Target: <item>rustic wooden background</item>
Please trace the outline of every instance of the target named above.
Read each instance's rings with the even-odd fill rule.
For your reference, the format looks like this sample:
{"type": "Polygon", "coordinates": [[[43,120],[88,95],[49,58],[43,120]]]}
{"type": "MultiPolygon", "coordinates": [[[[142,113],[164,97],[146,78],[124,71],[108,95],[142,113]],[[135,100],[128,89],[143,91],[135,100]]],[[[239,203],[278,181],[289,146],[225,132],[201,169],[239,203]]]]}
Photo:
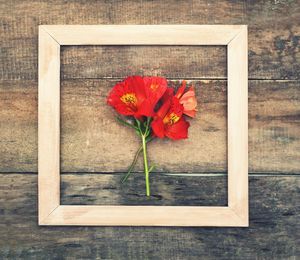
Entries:
{"type": "MultiPolygon", "coordinates": [[[[192,0],[183,1],[167,0],[148,1],[132,0],[105,1],[61,0],[0,0],[0,176],[0,259],[164,259],[296,259],[300,257],[299,248],[300,198],[299,194],[300,154],[300,88],[299,84],[300,54],[300,2],[295,0],[204,1],[192,0]],[[37,222],[37,59],[38,29],[39,24],[247,24],[249,28],[249,161],[250,203],[250,228],[177,228],[129,227],[38,227],[37,222]]],[[[76,47],[62,47],[61,60],[62,97],[61,178],[62,204],[144,204],[167,205],[227,205],[226,176],[226,49],[219,46],[212,47],[148,46],[141,47],[123,46],[88,46],[76,47]],[[172,143],[163,140],[149,146],[151,159],[159,165],[152,179],[153,195],[149,201],[144,199],[142,173],[136,173],[134,178],[124,186],[120,186],[119,181],[137,146],[135,136],[113,120],[114,112],[102,105],[108,91],[114,83],[129,74],[160,75],[167,77],[175,86],[183,77],[196,85],[200,108],[198,118],[192,122],[189,140],[172,143]]]]}

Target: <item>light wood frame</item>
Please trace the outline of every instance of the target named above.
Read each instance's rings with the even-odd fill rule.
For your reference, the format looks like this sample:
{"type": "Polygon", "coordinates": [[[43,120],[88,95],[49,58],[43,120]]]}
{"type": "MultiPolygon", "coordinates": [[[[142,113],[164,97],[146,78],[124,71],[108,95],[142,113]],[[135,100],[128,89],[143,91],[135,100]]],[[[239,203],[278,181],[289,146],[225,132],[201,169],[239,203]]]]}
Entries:
{"type": "Polygon", "coordinates": [[[38,132],[38,191],[39,225],[85,225],[132,226],[235,226],[244,227],[248,226],[248,91],[247,26],[243,25],[40,25],[39,30],[39,45],[38,132]],[[228,206],[221,207],[217,206],[148,206],[60,205],[60,45],[227,45],[228,73],[228,206]]]}

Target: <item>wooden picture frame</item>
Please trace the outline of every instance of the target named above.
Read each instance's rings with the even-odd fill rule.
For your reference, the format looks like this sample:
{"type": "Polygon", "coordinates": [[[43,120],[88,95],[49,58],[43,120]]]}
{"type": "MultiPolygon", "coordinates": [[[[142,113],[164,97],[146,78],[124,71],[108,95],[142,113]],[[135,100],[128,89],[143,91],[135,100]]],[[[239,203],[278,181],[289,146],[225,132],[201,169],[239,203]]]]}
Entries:
{"type": "Polygon", "coordinates": [[[76,225],[85,226],[89,225],[128,226],[225,226],[248,227],[248,91],[247,26],[243,25],[40,25],[39,30],[39,66],[38,109],[38,193],[39,225],[76,225]],[[226,45],[228,57],[228,178],[228,206],[144,206],[68,205],[60,205],[60,45],[226,45]]]}

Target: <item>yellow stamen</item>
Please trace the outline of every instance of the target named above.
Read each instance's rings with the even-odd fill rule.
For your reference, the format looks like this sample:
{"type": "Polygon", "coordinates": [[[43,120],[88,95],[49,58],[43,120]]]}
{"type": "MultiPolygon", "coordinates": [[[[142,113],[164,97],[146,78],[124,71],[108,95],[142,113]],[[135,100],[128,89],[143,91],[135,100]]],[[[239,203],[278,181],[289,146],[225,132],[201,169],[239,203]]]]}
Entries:
{"type": "Polygon", "coordinates": [[[163,121],[164,124],[168,124],[170,125],[174,124],[179,121],[180,117],[174,113],[173,112],[171,113],[164,118],[163,121]]]}
{"type": "Polygon", "coordinates": [[[137,99],[134,93],[127,93],[125,94],[121,97],[120,98],[122,102],[128,105],[136,105],[137,101],[137,99]]]}

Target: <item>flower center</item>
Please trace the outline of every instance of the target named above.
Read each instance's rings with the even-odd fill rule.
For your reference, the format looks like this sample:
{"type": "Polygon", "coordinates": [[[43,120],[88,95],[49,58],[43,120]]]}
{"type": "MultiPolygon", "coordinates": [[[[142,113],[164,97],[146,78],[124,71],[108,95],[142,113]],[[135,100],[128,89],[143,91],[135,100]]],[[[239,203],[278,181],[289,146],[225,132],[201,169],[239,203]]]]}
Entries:
{"type": "Polygon", "coordinates": [[[180,117],[176,114],[172,112],[173,113],[171,113],[164,118],[163,121],[164,124],[168,124],[170,125],[174,124],[179,121],[180,117]]]}
{"type": "Polygon", "coordinates": [[[125,94],[120,98],[122,102],[126,104],[127,105],[135,106],[137,102],[137,99],[135,94],[133,93],[127,93],[125,94]]]}

